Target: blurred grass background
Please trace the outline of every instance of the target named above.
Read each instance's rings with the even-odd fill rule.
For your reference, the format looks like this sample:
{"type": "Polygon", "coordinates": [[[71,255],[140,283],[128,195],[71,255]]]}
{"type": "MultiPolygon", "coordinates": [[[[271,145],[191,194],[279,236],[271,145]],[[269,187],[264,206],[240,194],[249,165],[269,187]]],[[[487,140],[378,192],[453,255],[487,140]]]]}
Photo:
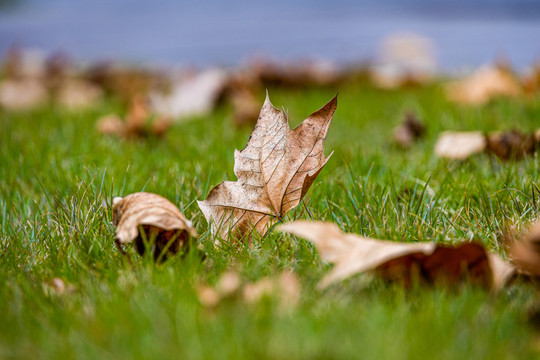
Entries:
{"type": "MultiPolygon", "coordinates": [[[[214,359],[365,358],[389,359],[530,358],[538,357],[538,335],[528,322],[529,309],[538,301],[534,288],[516,284],[495,295],[465,285],[458,292],[441,288],[404,290],[359,275],[320,293],[314,286],[329,269],[308,241],[272,232],[251,248],[216,247],[195,201],[203,199],[208,190],[223,180],[234,180],[233,151],[244,147],[252,128],[235,128],[229,107],[222,106],[210,116],[176,124],[164,139],[125,141],[101,136],[94,128],[97,117],[120,109],[119,104],[109,99],[100,107],[84,112],[72,112],[52,106],[31,112],[10,113],[0,110],[0,271],[0,358],[56,359],[61,358],[210,358],[214,359]],[[114,249],[110,207],[113,198],[142,190],[157,193],[176,203],[197,228],[207,255],[203,262],[197,253],[174,257],[161,266],[135,256],[132,266],[114,249]],[[303,287],[299,307],[284,313],[272,297],[249,307],[239,299],[230,299],[211,310],[198,303],[195,288],[198,283],[214,283],[231,265],[250,281],[287,269],[297,273],[303,287]],[[45,284],[58,276],[75,290],[56,296],[45,284]]],[[[345,231],[396,241],[434,241],[451,243],[475,239],[504,255],[504,229],[512,224],[518,231],[538,217],[538,157],[504,163],[483,153],[462,163],[436,159],[432,149],[439,133],[445,130],[536,130],[540,116],[540,102],[530,99],[498,100],[477,109],[448,104],[439,85],[383,92],[361,84],[350,84],[338,89],[268,89],[274,106],[287,110],[292,128],[325,103],[339,90],[338,107],[325,144],[325,154],[335,153],[300,205],[287,215],[287,220],[310,218],[335,222],[345,231]],[[405,151],[390,144],[392,129],[411,110],[427,124],[426,138],[405,151]]]]}

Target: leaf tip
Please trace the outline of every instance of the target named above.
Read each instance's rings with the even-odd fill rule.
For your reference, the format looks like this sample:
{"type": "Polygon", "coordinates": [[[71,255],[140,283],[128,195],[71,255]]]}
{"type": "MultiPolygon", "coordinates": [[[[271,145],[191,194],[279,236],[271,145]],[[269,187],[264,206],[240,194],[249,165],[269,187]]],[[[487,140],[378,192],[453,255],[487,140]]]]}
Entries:
{"type": "Polygon", "coordinates": [[[269,105],[273,106],[273,104],[272,104],[269,96],[269,92],[267,88],[266,90],[266,94],[265,98],[264,105],[269,105]]]}

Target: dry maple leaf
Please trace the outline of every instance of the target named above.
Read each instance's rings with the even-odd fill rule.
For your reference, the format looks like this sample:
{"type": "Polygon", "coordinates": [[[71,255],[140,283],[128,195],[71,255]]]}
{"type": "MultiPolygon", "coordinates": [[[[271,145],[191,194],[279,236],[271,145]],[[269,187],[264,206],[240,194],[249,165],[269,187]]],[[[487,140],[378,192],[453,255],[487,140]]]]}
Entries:
{"type": "Polygon", "coordinates": [[[419,279],[431,283],[443,281],[449,284],[455,284],[467,279],[478,284],[496,289],[504,285],[514,273],[514,267],[504,261],[496,254],[488,253],[482,245],[473,243],[465,243],[453,247],[443,246],[432,242],[412,243],[401,243],[367,238],[354,234],[343,233],[334,223],[298,221],[278,226],[278,230],[306,238],[316,245],[322,257],[328,262],[335,263],[335,268],[318,284],[322,288],[359,272],[373,271],[384,279],[391,280],[400,280],[406,285],[410,285],[413,281],[419,279]]]}
{"type": "Polygon", "coordinates": [[[337,97],[335,97],[319,110],[313,113],[294,130],[290,130],[286,114],[273,106],[267,96],[260,113],[258,121],[246,147],[241,151],[236,150],[234,171],[238,179],[236,182],[226,181],[213,188],[205,201],[197,202],[210,225],[212,233],[226,239],[229,232],[237,239],[248,239],[254,229],[264,236],[273,218],[282,219],[287,212],[299,204],[313,182],[331,156],[324,157],[324,141],[337,104],[337,97]]]}
{"type": "Polygon", "coordinates": [[[134,241],[139,255],[143,255],[147,248],[145,241],[152,241],[151,245],[155,259],[164,258],[169,254],[177,253],[181,247],[187,244],[190,236],[196,237],[197,233],[193,227],[191,221],[187,220],[177,207],[168,200],[156,194],[141,192],[128,195],[123,198],[118,197],[113,200],[113,223],[116,227],[116,245],[123,245],[134,241]],[[140,232],[141,228],[144,232],[144,237],[140,232]]]}

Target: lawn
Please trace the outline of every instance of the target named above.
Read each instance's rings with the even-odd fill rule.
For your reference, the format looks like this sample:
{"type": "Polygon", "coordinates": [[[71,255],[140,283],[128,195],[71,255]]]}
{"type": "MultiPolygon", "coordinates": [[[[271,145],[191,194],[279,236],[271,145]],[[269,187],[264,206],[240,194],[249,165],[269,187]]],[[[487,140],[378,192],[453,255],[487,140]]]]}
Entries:
{"type": "MultiPolygon", "coordinates": [[[[320,292],[315,285],[332,267],[322,262],[314,246],[305,240],[273,231],[250,247],[216,246],[195,200],[203,200],[212,187],[225,180],[235,180],[233,152],[245,146],[252,128],[234,128],[229,107],[220,107],[210,116],[176,124],[163,139],[124,141],[99,135],[94,129],[97,117],[120,109],[117,102],[110,100],[98,108],[77,114],[52,106],[28,113],[10,113],[0,110],[0,277],[0,359],[38,359],[162,359],[166,358],[257,359],[369,358],[374,359],[457,359],[536,358],[540,348],[538,334],[527,319],[538,299],[533,286],[517,283],[495,294],[464,284],[460,289],[416,288],[408,291],[361,274],[320,292]],[[133,256],[131,264],[115,248],[110,206],[113,198],[144,190],[162,195],[177,205],[196,226],[205,256],[194,250],[157,266],[150,259],[133,256]],[[214,284],[228,268],[236,269],[247,282],[288,270],[296,273],[302,285],[301,300],[296,308],[283,311],[272,297],[253,305],[232,297],[211,310],[198,303],[197,284],[214,284]],[[57,276],[73,289],[57,295],[46,284],[57,276]]],[[[517,162],[502,162],[483,153],[463,162],[442,161],[433,154],[433,145],[442,130],[506,130],[514,127],[528,132],[539,127],[540,103],[537,99],[497,100],[481,108],[462,107],[446,102],[441,86],[383,92],[361,84],[351,84],[338,89],[268,90],[274,106],[287,110],[292,128],[339,92],[338,107],[325,144],[326,153],[335,152],[301,204],[287,215],[285,220],[312,219],[336,222],[342,230],[376,238],[403,241],[432,241],[448,243],[476,240],[504,256],[504,235],[509,227],[519,231],[538,217],[538,159],[533,156],[517,162]],[[392,129],[407,111],[414,111],[427,125],[426,138],[405,151],[390,144],[392,129]]]]}

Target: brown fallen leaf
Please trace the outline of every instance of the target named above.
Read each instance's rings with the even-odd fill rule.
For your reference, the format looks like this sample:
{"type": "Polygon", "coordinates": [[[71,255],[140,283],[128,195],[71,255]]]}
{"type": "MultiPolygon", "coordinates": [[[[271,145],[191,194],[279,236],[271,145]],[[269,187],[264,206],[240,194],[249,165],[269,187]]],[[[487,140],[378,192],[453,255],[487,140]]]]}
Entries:
{"type": "Polygon", "coordinates": [[[500,66],[484,66],[480,68],[474,73],[462,80],[450,83],[446,88],[446,94],[449,100],[463,104],[474,105],[482,105],[488,102],[493,98],[498,97],[518,97],[521,93],[521,89],[520,85],[512,72],[508,67],[499,65],[500,66]]]}
{"type": "Polygon", "coordinates": [[[536,149],[537,143],[534,133],[530,134],[525,134],[517,130],[513,130],[506,132],[494,132],[487,135],[487,151],[494,154],[501,159],[506,160],[512,159],[517,160],[534,153],[536,149]]]}
{"type": "Polygon", "coordinates": [[[335,264],[330,274],[323,278],[319,286],[323,288],[333,283],[360,272],[371,271],[387,280],[399,280],[407,286],[419,279],[428,283],[443,282],[447,284],[458,284],[465,280],[494,289],[499,289],[508,281],[515,271],[512,265],[503,261],[498,255],[488,252],[482,245],[474,243],[466,243],[455,246],[444,246],[432,242],[412,243],[402,243],[372,239],[353,234],[344,233],[333,223],[297,221],[278,226],[278,230],[300,236],[307,239],[316,245],[323,259],[335,264]]]}
{"type": "MultiPolygon", "coordinates": [[[[55,92],[63,85],[65,85],[66,81],[70,77],[74,76],[74,67],[71,59],[64,53],[59,52],[53,54],[46,59],[45,64],[45,68],[44,81],[48,89],[55,92]]],[[[94,87],[96,85],[90,84],[94,87]]]]}
{"type": "Polygon", "coordinates": [[[540,276],[540,222],[538,222],[532,226],[524,238],[520,241],[515,241],[511,246],[510,251],[511,257],[518,267],[520,269],[528,273],[537,277],[540,276]]]}
{"type": "Polygon", "coordinates": [[[170,118],[159,116],[153,117],[149,108],[147,99],[141,95],[133,96],[133,98],[124,122],[118,115],[114,114],[105,115],[97,120],[96,129],[101,133],[105,135],[115,135],[126,139],[133,138],[143,138],[151,136],[163,136],[172,124],[170,118]]]}
{"type": "Polygon", "coordinates": [[[108,63],[99,63],[90,68],[85,74],[85,79],[105,90],[109,94],[114,96],[121,100],[124,104],[129,105],[133,98],[139,94],[145,94],[151,91],[165,91],[170,88],[170,83],[169,78],[166,74],[146,68],[140,67],[131,67],[120,64],[108,63]]]}
{"type": "Polygon", "coordinates": [[[404,148],[410,147],[413,143],[422,137],[425,133],[425,126],[422,121],[417,118],[414,114],[409,112],[406,115],[401,124],[394,129],[394,142],[404,148]]]}
{"type": "Polygon", "coordinates": [[[125,127],[125,134],[127,137],[136,136],[142,136],[145,131],[145,124],[150,115],[150,112],[148,102],[146,98],[139,93],[132,98],[131,102],[130,107],[126,116],[125,127]]]}
{"type": "Polygon", "coordinates": [[[292,63],[274,61],[273,59],[259,58],[252,59],[249,69],[265,86],[278,86],[292,88],[302,88],[314,86],[334,86],[343,80],[343,75],[340,68],[332,62],[320,60],[304,60],[292,63]]]}
{"type": "Polygon", "coordinates": [[[521,79],[521,83],[525,93],[530,96],[534,96],[540,89],[540,62],[536,62],[530,69],[529,68],[521,79]]]}
{"type": "Polygon", "coordinates": [[[227,240],[229,232],[234,240],[250,240],[253,229],[263,235],[267,232],[273,218],[281,220],[286,213],[299,204],[313,182],[331,156],[324,157],[324,141],[337,104],[337,96],[329,101],[324,107],[312,114],[295,129],[290,131],[286,114],[275,108],[267,97],[260,113],[258,121],[246,147],[241,151],[236,150],[234,172],[238,178],[237,182],[228,181],[221,183],[211,190],[206,200],[197,202],[210,226],[212,234],[227,240]]]}
{"type": "Polygon", "coordinates": [[[462,132],[444,131],[439,137],[435,146],[435,154],[439,157],[460,160],[464,160],[472,155],[483,151],[486,149],[487,143],[485,135],[481,132],[476,131],[466,132],[462,132]]]}
{"type": "Polygon", "coordinates": [[[116,227],[116,237],[115,241],[118,246],[134,242],[138,253],[143,256],[149,244],[155,260],[164,259],[170,255],[175,254],[184,246],[189,245],[189,237],[197,237],[198,235],[191,222],[185,218],[175,205],[166,199],[156,194],[142,192],[129,195],[123,198],[117,197],[113,199],[113,223],[116,227]]]}
{"type": "Polygon", "coordinates": [[[236,126],[241,126],[248,125],[252,126],[256,123],[259,113],[259,102],[256,96],[252,93],[248,91],[235,91],[230,94],[230,99],[233,109],[233,114],[234,122],[236,126]]]}

